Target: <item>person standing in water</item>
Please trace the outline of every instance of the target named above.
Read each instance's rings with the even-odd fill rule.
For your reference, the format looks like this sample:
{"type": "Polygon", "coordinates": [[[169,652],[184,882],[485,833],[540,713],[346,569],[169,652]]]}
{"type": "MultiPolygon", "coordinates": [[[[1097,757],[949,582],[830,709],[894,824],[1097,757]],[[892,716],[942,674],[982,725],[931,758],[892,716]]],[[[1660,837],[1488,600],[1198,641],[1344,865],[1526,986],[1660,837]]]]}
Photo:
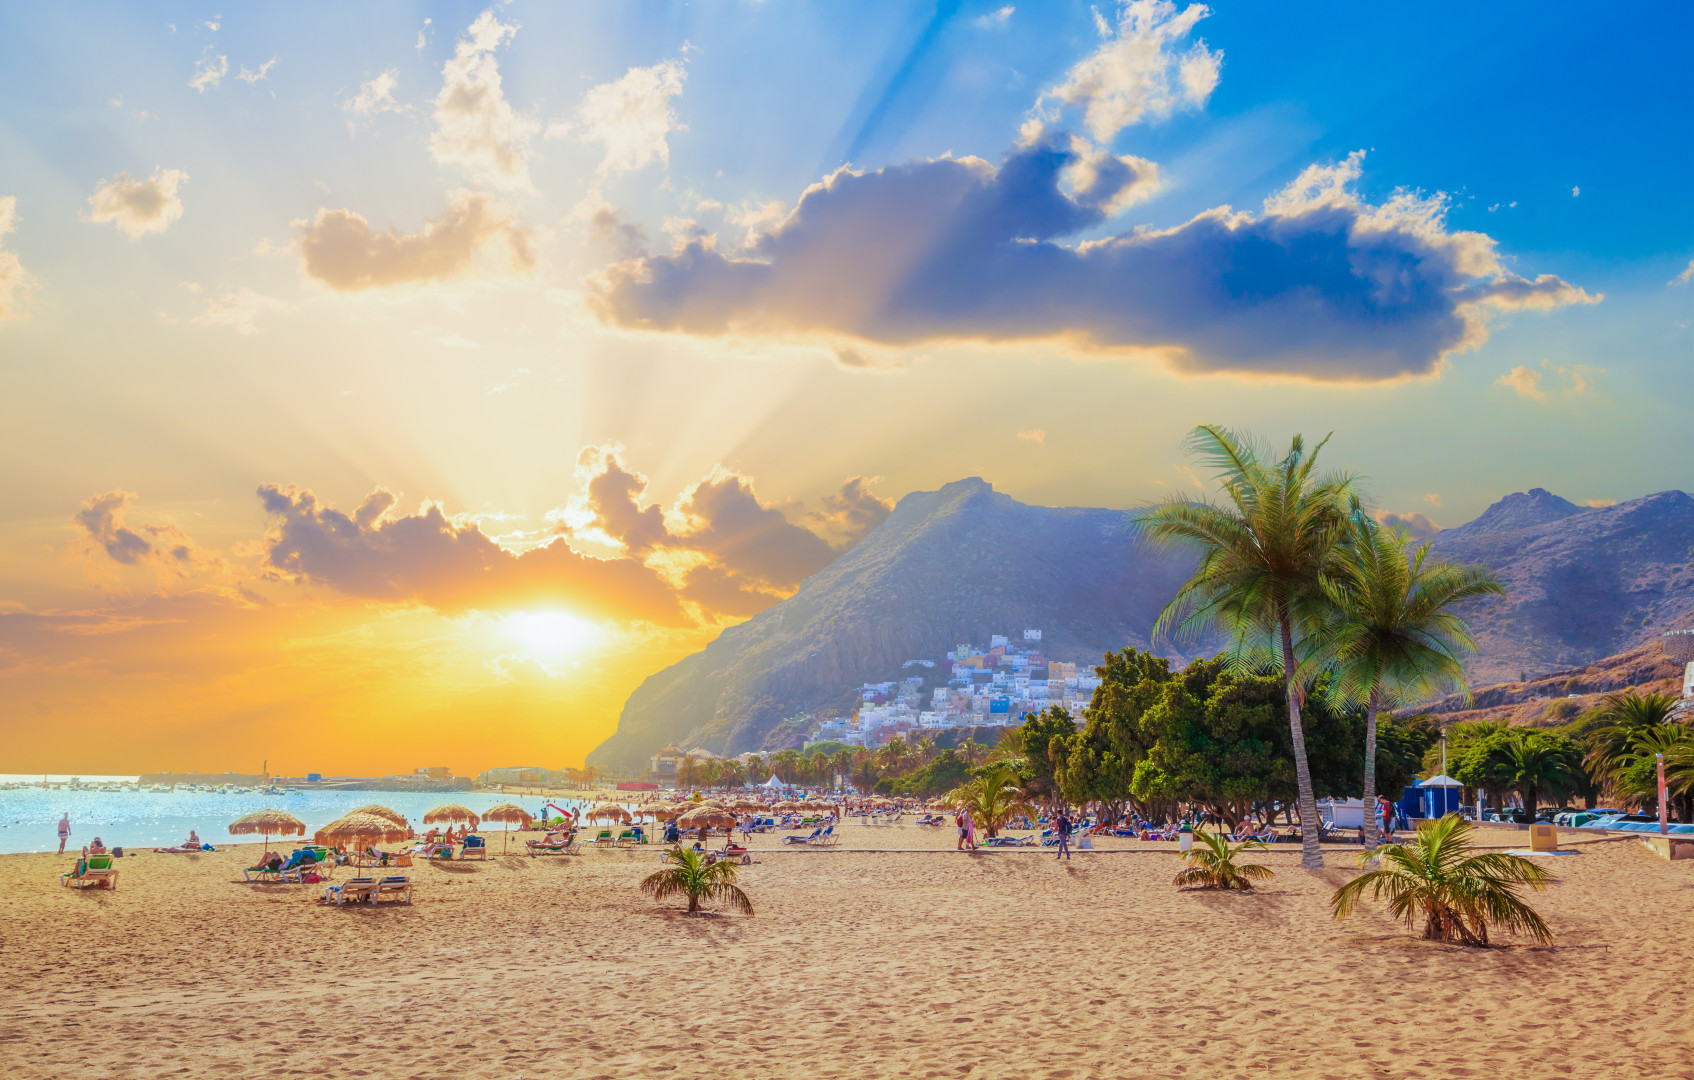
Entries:
{"type": "Polygon", "coordinates": [[[67,811],[62,817],[58,825],[59,853],[63,854],[67,841],[71,834],[71,828],[68,813],[67,811]]]}

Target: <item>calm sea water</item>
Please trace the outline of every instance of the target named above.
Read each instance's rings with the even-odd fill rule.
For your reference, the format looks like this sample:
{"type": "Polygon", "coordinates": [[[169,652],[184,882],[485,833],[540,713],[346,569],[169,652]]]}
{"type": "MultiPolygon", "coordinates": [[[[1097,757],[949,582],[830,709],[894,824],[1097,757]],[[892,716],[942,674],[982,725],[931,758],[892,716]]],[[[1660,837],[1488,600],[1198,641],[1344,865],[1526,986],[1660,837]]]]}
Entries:
{"type": "MultiPolygon", "coordinates": [[[[97,836],[108,846],[142,849],[176,844],[195,829],[203,840],[215,845],[258,842],[257,836],[231,837],[228,823],[254,811],[268,808],[281,809],[307,824],[307,835],[354,808],[375,803],[404,815],[421,832],[423,816],[430,808],[454,802],[478,813],[500,803],[514,803],[539,816],[545,800],[570,809],[583,805],[578,801],[481,792],[415,793],[369,791],[312,791],[296,795],[226,794],[204,791],[149,792],[48,789],[0,790],[0,854],[58,850],[57,823],[62,814],[69,812],[72,832],[66,851],[78,848],[97,836]]],[[[132,780],[136,777],[82,777],[83,784],[132,780]]],[[[41,776],[0,776],[0,782],[41,782],[41,776]]],[[[498,833],[503,826],[492,823],[485,832],[498,833]]],[[[69,776],[48,778],[53,784],[70,780],[69,776]]]]}

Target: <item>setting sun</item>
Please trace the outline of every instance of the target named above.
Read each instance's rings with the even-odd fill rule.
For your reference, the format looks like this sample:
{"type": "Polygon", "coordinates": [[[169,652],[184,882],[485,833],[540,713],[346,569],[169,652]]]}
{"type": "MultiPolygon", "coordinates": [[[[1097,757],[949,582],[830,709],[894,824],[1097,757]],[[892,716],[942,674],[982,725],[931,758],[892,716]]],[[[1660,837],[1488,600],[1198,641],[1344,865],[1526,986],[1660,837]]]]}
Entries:
{"type": "Polygon", "coordinates": [[[602,639],[600,626],[568,613],[556,611],[514,612],[502,618],[502,628],[506,636],[523,647],[532,659],[542,662],[558,662],[599,644],[602,639]]]}

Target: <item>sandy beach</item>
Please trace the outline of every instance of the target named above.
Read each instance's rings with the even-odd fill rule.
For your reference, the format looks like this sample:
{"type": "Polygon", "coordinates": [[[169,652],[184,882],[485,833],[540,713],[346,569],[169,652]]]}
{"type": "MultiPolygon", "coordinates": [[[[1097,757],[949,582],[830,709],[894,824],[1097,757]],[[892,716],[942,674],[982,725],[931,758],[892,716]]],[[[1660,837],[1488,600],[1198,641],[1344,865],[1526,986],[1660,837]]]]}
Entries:
{"type": "MultiPolygon", "coordinates": [[[[1176,892],[1170,883],[1179,859],[1166,850],[1082,852],[1065,864],[1042,852],[778,851],[763,837],[741,878],[758,913],[691,917],[640,896],[635,884],[659,864],[657,848],[416,866],[414,905],[339,909],[318,904],[319,887],[239,882],[256,844],[199,856],[129,856],[116,891],[61,889],[55,876],[73,860],[53,855],[0,856],[0,981],[11,1004],[0,1024],[0,1052],[10,1077],[298,1076],[465,1077],[1317,1077],[1671,1078],[1693,1075],[1694,862],[1665,863],[1631,840],[1593,844],[1555,862],[1562,879],[1534,901],[1557,932],[1557,945],[1474,951],[1420,941],[1373,906],[1339,925],[1326,912],[1330,890],[1353,875],[1347,855],[1330,851],[1331,870],[1301,873],[1294,850],[1262,856],[1278,876],[1252,896],[1176,892]]],[[[847,826],[844,848],[951,847],[950,830],[847,826]]]]}

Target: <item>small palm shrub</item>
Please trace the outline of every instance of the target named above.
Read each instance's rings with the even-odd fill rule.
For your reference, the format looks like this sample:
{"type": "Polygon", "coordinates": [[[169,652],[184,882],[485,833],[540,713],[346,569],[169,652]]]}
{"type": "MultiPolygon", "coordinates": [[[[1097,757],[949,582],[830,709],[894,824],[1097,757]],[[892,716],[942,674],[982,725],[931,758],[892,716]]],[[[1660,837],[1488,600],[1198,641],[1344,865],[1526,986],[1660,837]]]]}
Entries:
{"type": "Polygon", "coordinates": [[[689,913],[697,912],[702,899],[724,902],[748,915],[754,914],[749,897],[735,884],[737,876],[736,865],[728,860],[708,864],[705,853],[688,848],[673,848],[665,853],[665,858],[674,864],[652,874],[641,882],[640,891],[658,901],[675,896],[687,896],[689,913]]]}
{"type": "MultiPolygon", "coordinates": [[[[1503,853],[1472,854],[1472,825],[1460,817],[1452,815],[1420,824],[1411,842],[1385,846],[1376,852],[1381,868],[1365,873],[1337,890],[1331,901],[1335,918],[1342,919],[1352,912],[1368,890],[1375,899],[1387,898],[1391,915],[1411,926],[1419,915],[1423,916],[1423,938],[1486,948],[1491,924],[1551,945],[1553,933],[1542,918],[1517,895],[1520,885],[1538,891],[1555,878],[1529,858],[1503,853]]],[[[1366,852],[1360,862],[1368,862],[1372,856],[1366,852]]]]}
{"type": "Polygon", "coordinates": [[[1253,879],[1268,879],[1274,876],[1269,868],[1260,864],[1238,864],[1235,859],[1245,850],[1266,848],[1262,842],[1253,839],[1231,845],[1223,835],[1196,829],[1192,835],[1204,846],[1196,847],[1184,855],[1190,864],[1176,876],[1175,883],[1178,887],[1251,891],[1253,879]]]}

